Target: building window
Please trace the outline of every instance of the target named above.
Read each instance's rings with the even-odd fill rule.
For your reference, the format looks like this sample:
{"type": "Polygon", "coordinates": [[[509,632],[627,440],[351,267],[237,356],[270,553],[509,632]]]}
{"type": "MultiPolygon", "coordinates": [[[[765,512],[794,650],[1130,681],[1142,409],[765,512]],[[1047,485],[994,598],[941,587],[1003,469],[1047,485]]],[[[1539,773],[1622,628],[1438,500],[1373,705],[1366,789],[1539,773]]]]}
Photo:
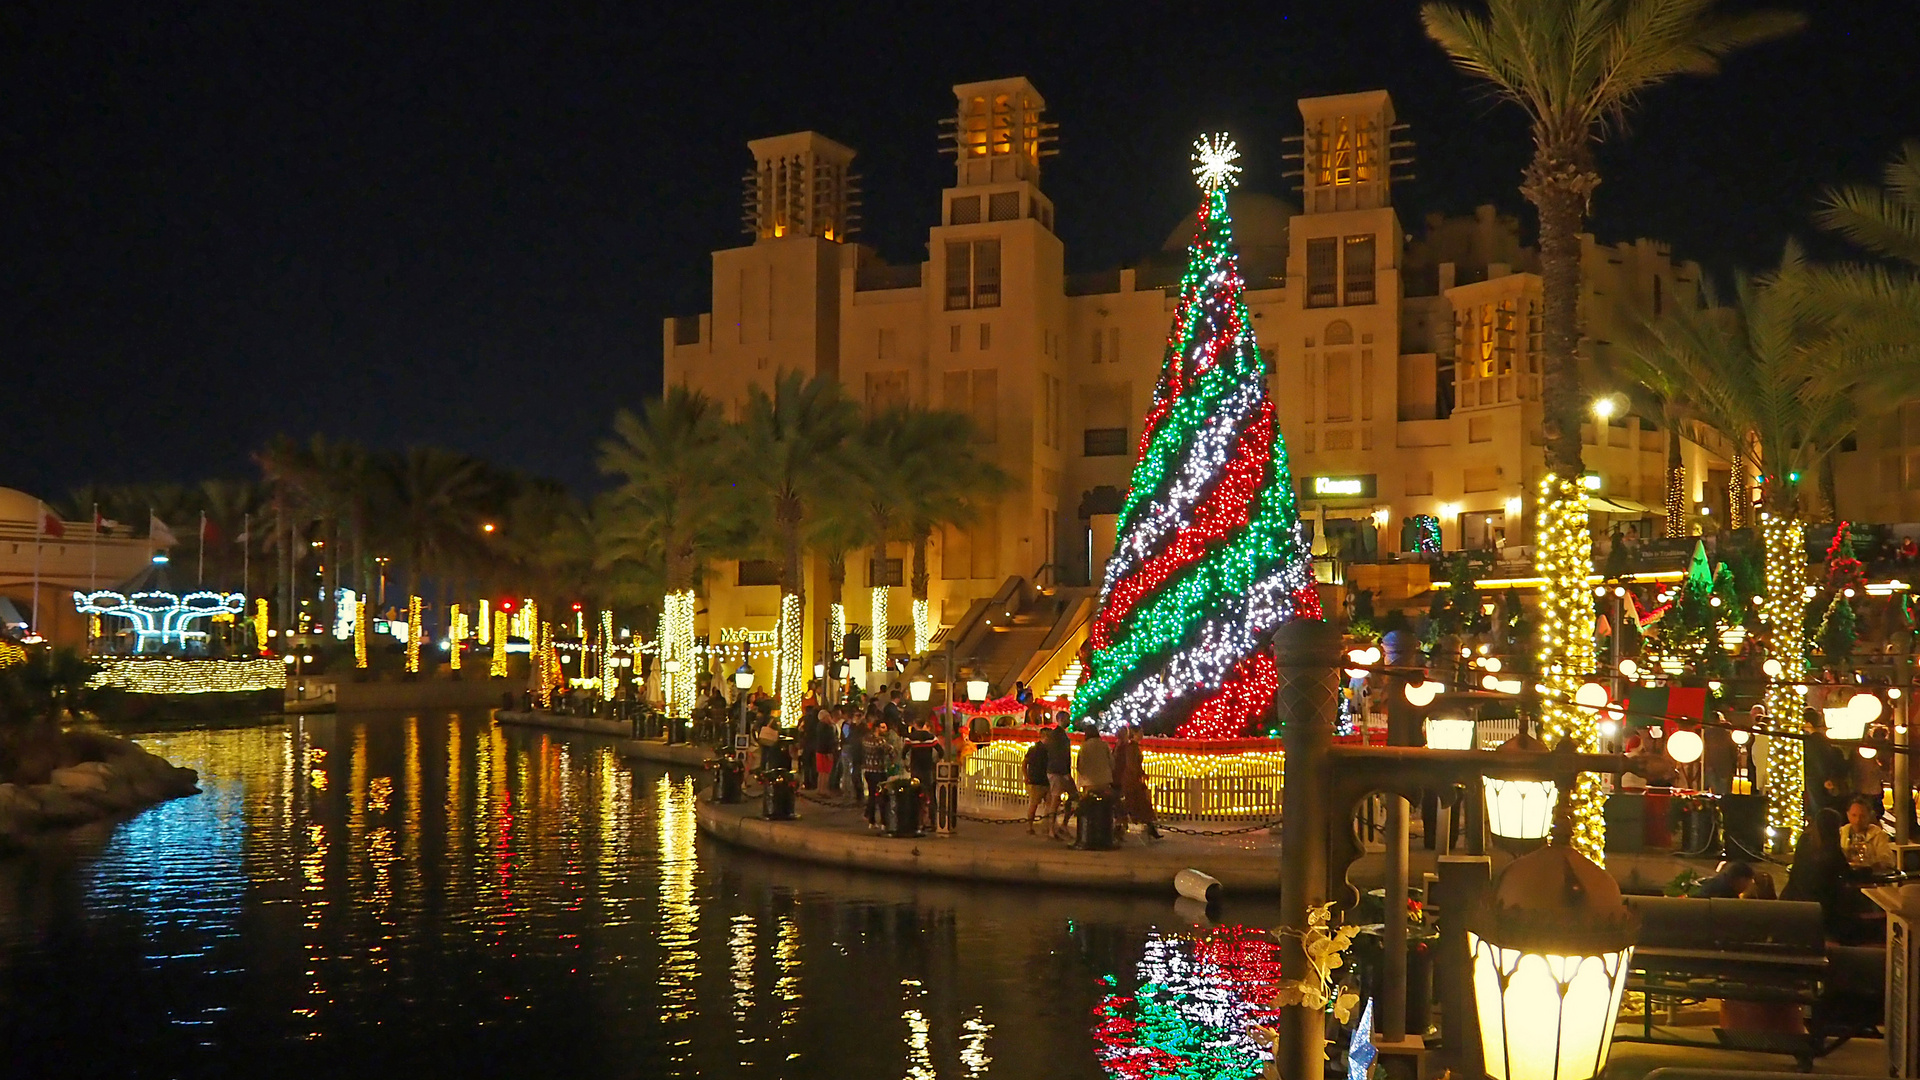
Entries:
{"type": "Polygon", "coordinates": [[[947,310],[963,310],[971,307],[972,289],[972,269],[971,265],[972,245],[966,242],[948,242],[946,246],[946,297],[945,306],[947,310]]]}
{"type": "Polygon", "coordinates": [[[979,348],[984,351],[991,348],[991,324],[986,322],[982,322],[979,327],[979,348]]]}
{"type": "Polygon", "coordinates": [[[958,352],[960,348],[961,334],[961,329],[960,325],[956,323],[949,326],[949,352],[958,352]]]}
{"type": "Polygon", "coordinates": [[[977,308],[990,308],[1000,306],[1000,243],[998,239],[991,239],[973,242],[973,306],[977,308]]]}
{"type": "Polygon", "coordinates": [[[978,195],[956,196],[950,202],[949,224],[972,224],[980,222],[980,199],[978,195]]]}
{"type": "Polygon", "coordinates": [[[1375,241],[1372,234],[1345,237],[1344,242],[1344,274],[1343,281],[1344,303],[1348,305],[1367,305],[1375,302],[1375,241]]]}
{"type": "Polygon", "coordinates": [[[998,410],[996,369],[949,370],[942,377],[942,406],[947,410],[967,415],[971,421],[974,443],[989,444],[997,442],[998,410]]]}
{"type": "Polygon", "coordinates": [[[674,316],[673,323],[674,345],[681,346],[698,344],[700,340],[700,315],[674,316]]]}
{"type": "Polygon", "coordinates": [[[1042,423],[1043,445],[1055,448],[1059,447],[1060,393],[1060,381],[1055,377],[1048,375],[1042,375],[1042,423]]]}
{"type": "Polygon", "coordinates": [[[780,584],[780,571],[779,564],[772,560],[740,560],[738,564],[737,586],[767,586],[780,584]]]}
{"type": "Polygon", "coordinates": [[[1128,428],[1122,427],[1085,429],[1083,433],[1083,456],[1090,457],[1126,456],[1129,452],[1128,439],[1128,428]]]}
{"type": "Polygon", "coordinates": [[[1105,331],[1097,328],[1092,331],[1091,344],[1091,353],[1092,363],[1098,364],[1104,361],[1104,347],[1105,331]]]}
{"type": "Polygon", "coordinates": [[[1308,240],[1306,253],[1307,265],[1307,287],[1304,305],[1309,308],[1332,307],[1337,305],[1338,241],[1334,237],[1308,240]]]}
{"type": "Polygon", "coordinates": [[[949,580],[995,578],[999,576],[998,552],[999,546],[998,507],[988,506],[976,513],[966,529],[949,524],[943,528],[940,560],[942,578],[949,580]]]}
{"type": "Polygon", "coordinates": [[[876,558],[868,560],[868,587],[896,587],[903,585],[903,560],[899,558],[876,558]]]}
{"type": "Polygon", "coordinates": [[[1020,218],[1020,193],[1016,191],[995,193],[989,196],[988,218],[992,221],[1014,220],[1020,218]]]}
{"type": "Polygon", "coordinates": [[[1663,281],[1656,273],[1652,280],[1652,289],[1653,313],[1657,316],[1663,313],[1663,281]]]}
{"type": "Polygon", "coordinates": [[[1350,352],[1328,353],[1325,357],[1325,418],[1330,422],[1341,422],[1352,420],[1352,360],[1350,352]]]}

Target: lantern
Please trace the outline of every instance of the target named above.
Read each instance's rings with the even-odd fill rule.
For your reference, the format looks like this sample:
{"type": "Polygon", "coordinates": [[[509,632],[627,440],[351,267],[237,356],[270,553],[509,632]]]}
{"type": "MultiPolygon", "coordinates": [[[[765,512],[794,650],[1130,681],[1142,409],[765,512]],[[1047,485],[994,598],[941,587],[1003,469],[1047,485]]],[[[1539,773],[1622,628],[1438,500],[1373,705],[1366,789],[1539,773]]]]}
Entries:
{"type": "Polygon", "coordinates": [[[734,681],[737,688],[744,691],[754,686],[755,672],[748,662],[743,661],[734,674],[734,681]]]}
{"type": "MultiPolygon", "coordinates": [[[[1548,836],[1558,793],[1557,785],[1550,781],[1508,780],[1487,776],[1482,781],[1489,829],[1495,837],[1511,840],[1538,841],[1548,836]]],[[[1547,749],[1540,741],[1523,732],[1497,747],[1494,752],[1547,749]]]]}
{"type": "Polygon", "coordinates": [[[1474,748],[1475,720],[1455,717],[1447,718],[1433,717],[1425,720],[1425,743],[1427,748],[1443,750],[1470,750],[1474,748]]]}
{"type": "Polygon", "coordinates": [[[1688,728],[1675,731],[1666,741],[1666,748],[1669,755],[1675,762],[1682,764],[1690,764],[1700,759],[1704,749],[1704,743],[1701,734],[1688,728]]]}
{"type": "Polygon", "coordinates": [[[977,704],[986,700],[989,689],[989,683],[984,679],[975,677],[969,679],[966,684],[967,692],[969,700],[977,704]]]}
{"type": "Polygon", "coordinates": [[[924,703],[930,700],[932,684],[924,675],[913,680],[909,684],[909,693],[912,701],[924,703]]]}
{"type": "Polygon", "coordinates": [[[1495,1080],[1589,1080],[1600,1073],[1607,1060],[1637,927],[1610,875],[1570,847],[1555,844],[1510,863],[1494,887],[1491,903],[1468,918],[1468,942],[1487,1074],[1495,1080]]]}

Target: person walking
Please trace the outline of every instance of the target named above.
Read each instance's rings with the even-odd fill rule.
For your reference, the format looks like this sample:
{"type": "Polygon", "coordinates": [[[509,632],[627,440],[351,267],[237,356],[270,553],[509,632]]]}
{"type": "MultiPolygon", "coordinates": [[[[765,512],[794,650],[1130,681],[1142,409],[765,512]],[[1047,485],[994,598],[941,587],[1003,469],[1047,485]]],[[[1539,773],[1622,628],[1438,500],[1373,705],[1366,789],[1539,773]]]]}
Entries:
{"type": "Polygon", "coordinates": [[[798,732],[798,739],[794,749],[798,767],[798,784],[817,791],[819,784],[819,772],[817,768],[817,758],[813,750],[821,720],[819,706],[810,704],[804,706],[798,732]]]}
{"type": "Polygon", "coordinates": [[[1083,740],[1075,765],[1075,778],[1082,797],[1112,798],[1114,784],[1113,751],[1091,720],[1084,721],[1082,729],[1083,740]]]}
{"type": "Polygon", "coordinates": [[[903,755],[907,771],[919,784],[924,819],[930,818],[930,802],[936,763],[945,756],[938,738],[927,726],[925,718],[918,720],[905,738],[903,755]]]}
{"type": "Polygon", "coordinates": [[[883,829],[883,786],[887,778],[897,765],[896,751],[888,738],[885,721],[869,726],[862,743],[862,770],[867,793],[865,816],[871,830],[883,829]]]}
{"type": "Polygon", "coordinates": [[[1048,769],[1048,752],[1049,733],[1044,732],[1034,742],[1024,756],[1023,767],[1029,795],[1027,811],[1027,832],[1033,835],[1036,811],[1048,802],[1051,790],[1048,769]]]}
{"type": "Polygon", "coordinates": [[[1071,812],[1072,804],[1077,794],[1072,777],[1072,747],[1067,728],[1069,718],[1065,710],[1056,714],[1055,722],[1047,737],[1047,765],[1049,788],[1049,833],[1055,839],[1061,839],[1061,826],[1071,812]]]}
{"type": "Polygon", "coordinates": [[[1150,839],[1160,839],[1151,798],[1151,793],[1144,770],[1143,748],[1139,727],[1132,725],[1121,728],[1118,746],[1115,751],[1113,767],[1115,783],[1118,790],[1120,815],[1123,822],[1136,822],[1141,824],[1150,839]]]}

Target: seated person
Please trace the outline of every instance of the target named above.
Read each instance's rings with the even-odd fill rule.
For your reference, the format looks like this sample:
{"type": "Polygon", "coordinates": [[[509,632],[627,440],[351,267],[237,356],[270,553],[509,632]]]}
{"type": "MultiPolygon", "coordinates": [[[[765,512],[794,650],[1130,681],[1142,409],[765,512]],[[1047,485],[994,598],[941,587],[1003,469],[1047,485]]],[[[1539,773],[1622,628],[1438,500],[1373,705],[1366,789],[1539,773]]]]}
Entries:
{"type": "Polygon", "coordinates": [[[1891,840],[1878,821],[1882,810],[1878,801],[1867,795],[1856,795],[1847,807],[1847,822],[1840,831],[1841,845],[1849,865],[1856,869],[1872,872],[1890,872],[1896,867],[1896,861],[1891,840]]]}
{"type": "Polygon", "coordinates": [[[1728,861],[1721,866],[1715,875],[1702,881],[1694,890],[1693,895],[1699,898],[1740,898],[1754,885],[1756,875],[1752,865],[1742,861],[1728,861]]]}

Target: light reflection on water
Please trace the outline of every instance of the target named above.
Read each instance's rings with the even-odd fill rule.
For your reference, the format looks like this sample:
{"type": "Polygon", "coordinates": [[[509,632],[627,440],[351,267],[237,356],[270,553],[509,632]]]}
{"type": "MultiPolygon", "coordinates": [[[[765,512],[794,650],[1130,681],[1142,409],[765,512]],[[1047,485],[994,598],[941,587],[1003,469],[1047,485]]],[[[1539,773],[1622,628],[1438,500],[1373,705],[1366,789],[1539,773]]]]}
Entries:
{"type": "MultiPolygon", "coordinates": [[[[1097,1009],[1148,976],[1141,961],[1191,937],[1165,901],[908,881],[789,864],[712,847],[695,829],[696,776],[622,761],[604,741],[494,727],[483,714],[314,716],[247,728],[158,732],[140,737],[151,749],[201,772],[205,795],[161,805],[119,825],[83,829],[0,864],[0,1045],[20,1075],[217,1076],[513,1076],[824,1078],[1099,1077],[1107,1074],[1093,1035],[1097,1009]]],[[[1231,914],[1264,926],[1272,912],[1244,907],[1231,914]]]]}

